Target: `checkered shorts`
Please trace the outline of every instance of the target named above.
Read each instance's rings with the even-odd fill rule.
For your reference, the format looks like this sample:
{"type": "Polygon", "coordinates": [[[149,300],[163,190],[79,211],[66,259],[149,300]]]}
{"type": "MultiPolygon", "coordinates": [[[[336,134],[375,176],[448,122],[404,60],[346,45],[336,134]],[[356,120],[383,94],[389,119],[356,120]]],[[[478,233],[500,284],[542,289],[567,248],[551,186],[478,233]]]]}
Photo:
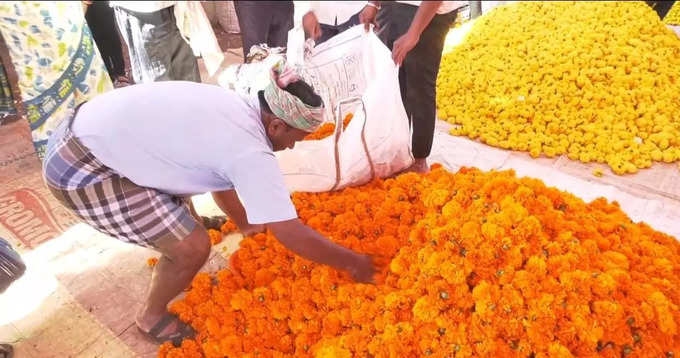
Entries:
{"type": "Polygon", "coordinates": [[[186,237],[195,228],[196,222],[187,204],[188,199],[164,193],[154,189],[139,186],[102,164],[73,134],[70,129],[71,120],[65,120],[50,137],[48,148],[43,167],[43,176],[48,187],[56,198],[82,220],[99,231],[123,241],[147,247],[162,249],[186,237]]]}

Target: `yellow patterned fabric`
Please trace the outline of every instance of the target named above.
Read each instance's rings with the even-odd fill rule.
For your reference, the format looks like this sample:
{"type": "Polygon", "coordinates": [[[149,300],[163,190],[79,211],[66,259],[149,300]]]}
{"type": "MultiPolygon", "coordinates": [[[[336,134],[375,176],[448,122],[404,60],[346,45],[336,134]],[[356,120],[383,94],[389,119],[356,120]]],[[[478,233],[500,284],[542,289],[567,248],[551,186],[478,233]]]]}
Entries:
{"type": "Polygon", "coordinates": [[[84,18],[82,4],[78,1],[10,1],[0,3],[0,31],[7,45],[12,63],[17,73],[19,89],[30,126],[35,147],[39,157],[43,156],[48,138],[54,128],[77,105],[113,88],[106,69],[84,18]]]}

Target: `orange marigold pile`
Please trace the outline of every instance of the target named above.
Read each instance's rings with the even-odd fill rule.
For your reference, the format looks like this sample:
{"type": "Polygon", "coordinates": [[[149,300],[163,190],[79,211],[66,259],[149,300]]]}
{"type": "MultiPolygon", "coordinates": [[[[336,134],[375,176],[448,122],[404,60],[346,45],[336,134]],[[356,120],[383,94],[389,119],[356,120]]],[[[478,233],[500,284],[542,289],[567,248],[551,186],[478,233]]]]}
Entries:
{"type": "MultiPolygon", "coordinates": [[[[303,140],[319,140],[327,137],[333,134],[335,130],[335,123],[324,123],[318,130],[306,136],[303,140]]],[[[348,113],[343,120],[343,129],[345,129],[350,122],[353,117],[353,113],[348,113]]]]}
{"type": "Polygon", "coordinates": [[[633,223],[616,204],[599,199],[587,204],[572,195],[544,185],[540,180],[515,177],[513,172],[486,172],[464,168],[454,174],[438,167],[426,175],[408,174],[333,193],[297,193],[292,197],[302,220],[334,241],[358,251],[374,255],[381,266],[376,285],[354,284],[345,273],[306,260],[287,251],[269,232],[244,239],[239,250],[233,254],[231,269],[218,272],[215,279],[204,273],[197,276],[185,298],[172,305],[170,310],[195,327],[199,335],[174,349],[168,342],[160,348],[159,357],[566,357],[670,357],[680,353],[680,244],[672,237],[656,231],[643,223],[633,223]]]}

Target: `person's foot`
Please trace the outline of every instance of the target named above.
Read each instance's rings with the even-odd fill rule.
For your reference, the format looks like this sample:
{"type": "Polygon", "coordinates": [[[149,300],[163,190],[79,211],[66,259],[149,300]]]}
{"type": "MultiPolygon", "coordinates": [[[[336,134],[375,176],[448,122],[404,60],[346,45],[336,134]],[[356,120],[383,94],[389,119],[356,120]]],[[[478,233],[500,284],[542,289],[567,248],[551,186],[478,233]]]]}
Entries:
{"type": "Polygon", "coordinates": [[[12,354],[14,353],[13,348],[10,344],[0,344],[0,358],[11,358],[15,355],[12,354]]]}
{"type": "Polygon", "coordinates": [[[145,317],[136,319],[136,324],[140,332],[142,333],[155,342],[159,344],[170,340],[175,346],[179,346],[184,338],[191,338],[195,336],[195,332],[190,326],[185,323],[181,322],[177,316],[167,313],[158,317],[145,317]]]}
{"type": "Polygon", "coordinates": [[[425,158],[417,158],[412,165],[402,171],[401,174],[412,172],[418,173],[420,174],[424,174],[429,173],[430,169],[425,158]]]}
{"type": "Polygon", "coordinates": [[[202,223],[203,225],[206,229],[221,230],[222,225],[227,221],[227,217],[225,216],[213,216],[209,217],[205,216],[201,216],[202,223]]]}
{"type": "Polygon", "coordinates": [[[119,88],[128,86],[132,84],[128,78],[124,76],[120,76],[116,78],[113,83],[114,88],[119,88]]]}

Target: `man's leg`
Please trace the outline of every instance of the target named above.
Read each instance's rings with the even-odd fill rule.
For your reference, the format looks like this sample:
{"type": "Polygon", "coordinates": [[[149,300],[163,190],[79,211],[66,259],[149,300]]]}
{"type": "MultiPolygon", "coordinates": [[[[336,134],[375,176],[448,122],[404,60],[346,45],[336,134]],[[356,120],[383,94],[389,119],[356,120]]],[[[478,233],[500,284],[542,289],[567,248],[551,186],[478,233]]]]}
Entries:
{"type": "Polygon", "coordinates": [[[265,3],[257,1],[234,1],[234,5],[240,28],[242,38],[244,62],[246,62],[247,56],[252,46],[267,42],[267,38],[271,21],[271,17],[270,10],[265,3]]]}
{"type": "Polygon", "coordinates": [[[185,41],[177,27],[175,18],[173,13],[172,20],[172,27],[168,29],[169,33],[165,39],[165,43],[159,43],[157,53],[164,53],[167,57],[166,61],[170,62],[169,69],[169,80],[181,80],[186,81],[201,82],[199,66],[196,58],[190,45],[185,41]]]}
{"type": "MultiPolygon", "coordinates": [[[[121,32],[125,26],[128,34],[124,37],[127,44],[135,83],[147,83],[161,81],[173,80],[171,71],[174,52],[181,43],[171,41],[167,39],[174,39],[173,33],[179,31],[176,25],[172,7],[149,13],[139,13],[116,7],[116,16],[121,32]]],[[[200,82],[200,74],[198,77],[200,82]]]]}
{"type": "Polygon", "coordinates": [[[108,1],[94,1],[89,5],[85,17],[101,55],[104,60],[107,70],[112,81],[116,81],[120,77],[125,76],[125,66],[122,46],[116,25],[115,20],[114,10],[109,6],[108,1]]]}
{"type": "MultiPolygon", "coordinates": [[[[163,254],[154,268],[148,293],[144,307],[138,312],[136,320],[137,324],[142,330],[147,332],[163,317],[167,314],[167,306],[169,302],[183,291],[191,282],[193,278],[207,260],[210,252],[210,242],[208,234],[202,225],[196,225],[193,231],[184,239],[166,247],[157,248],[163,254]]],[[[177,326],[169,325],[159,335],[166,335],[177,330],[177,326]]]]}
{"type": "Polygon", "coordinates": [[[336,26],[321,23],[322,34],[320,38],[316,42],[317,45],[322,43],[354,26],[360,24],[359,12],[351,17],[345,22],[336,26]]]}
{"type": "Polygon", "coordinates": [[[431,152],[436,118],[436,83],[445,37],[448,29],[455,18],[455,14],[435,15],[428,27],[423,32],[418,43],[405,58],[403,65],[408,81],[406,88],[406,100],[412,119],[413,134],[412,139],[412,150],[415,162],[410,171],[425,172],[429,170],[426,159],[431,152]]]}
{"type": "Polygon", "coordinates": [[[123,9],[115,6],[114,12],[116,23],[127,48],[130,63],[132,79],[135,83],[143,83],[142,73],[143,74],[142,58],[143,53],[138,53],[142,50],[141,45],[141,37],[137,28],[139,28],[138,20],[123,9]]]}
{"type": "Polygon", "coordinates": [[[294,6],[292,1],[280,1],[270,3],[272,13],[271,16],[271,24],[269,28],[269,32],[267,38],[267,44],[271,47],[287,47],[288,33],[294,26],[294,6]]]}

